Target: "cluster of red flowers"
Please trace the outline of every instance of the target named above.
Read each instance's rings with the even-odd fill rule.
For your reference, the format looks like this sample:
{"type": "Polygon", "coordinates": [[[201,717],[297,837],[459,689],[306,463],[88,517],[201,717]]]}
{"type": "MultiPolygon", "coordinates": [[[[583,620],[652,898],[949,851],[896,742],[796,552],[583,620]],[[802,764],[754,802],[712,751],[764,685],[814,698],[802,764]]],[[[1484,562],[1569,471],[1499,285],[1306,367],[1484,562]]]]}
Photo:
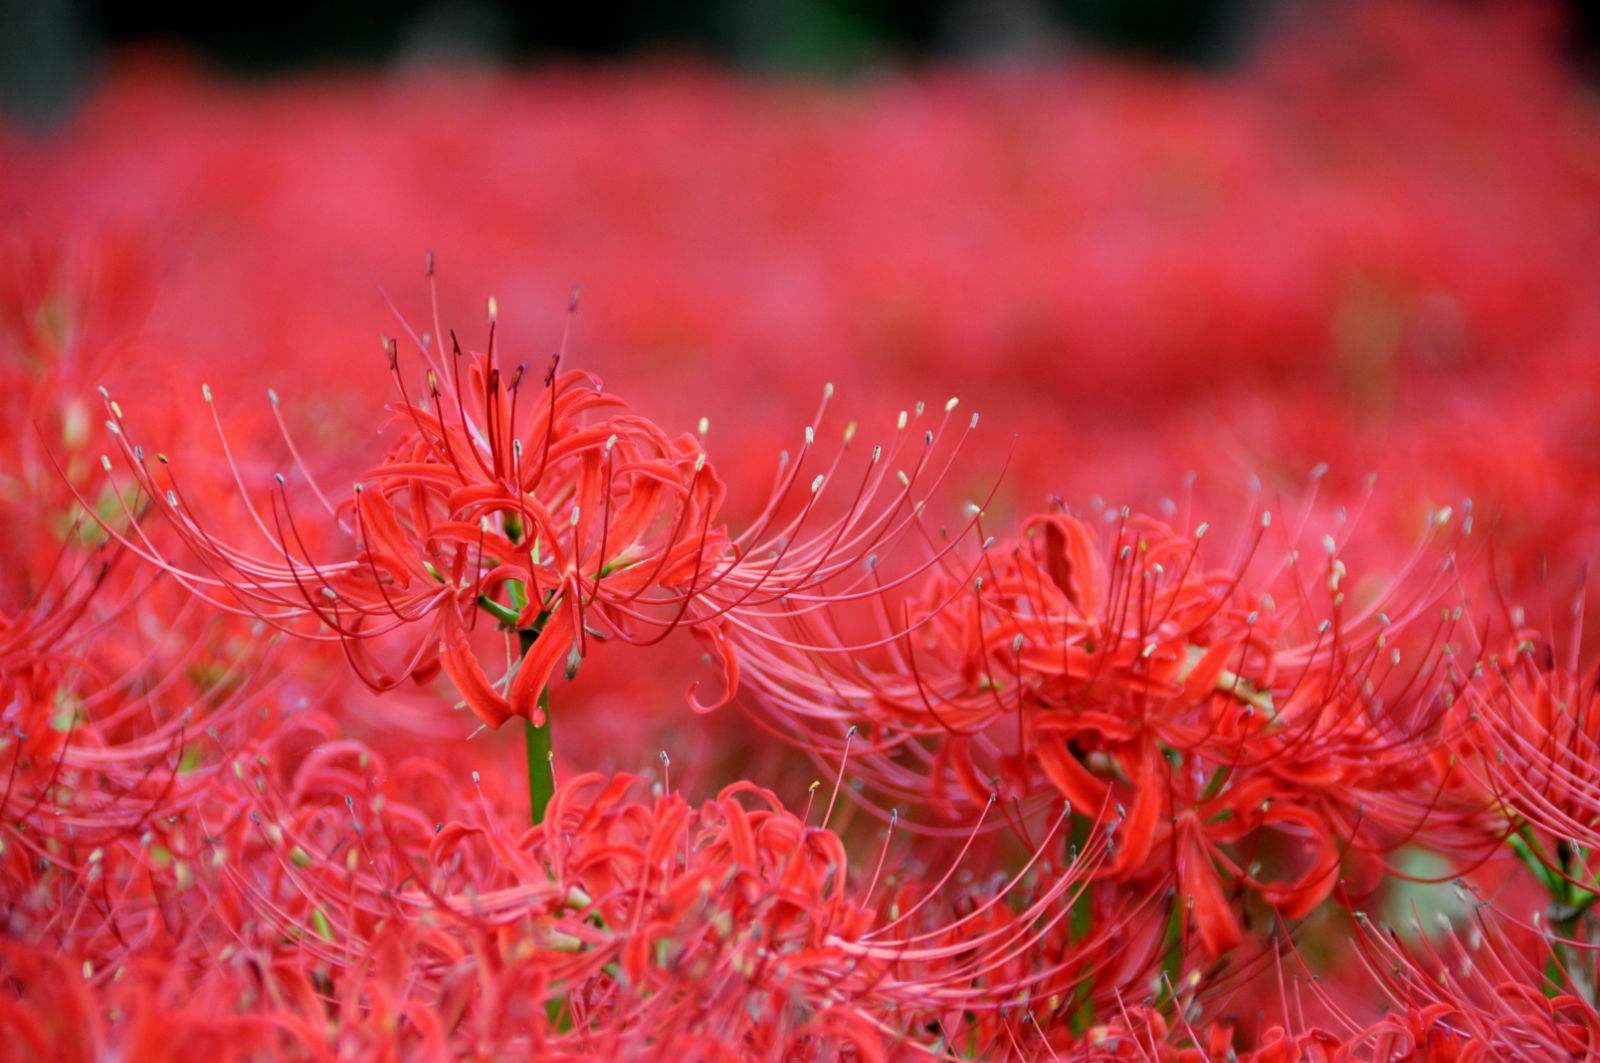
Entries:
{"type": "Polygon", "coordinates": [[[1120,1060],[1374,1061],[1587,1058],[1600,1054],[1600,651],[1584,624],[1584,563],[1600,543],[1600,294],[1582,268],[1600,248],[1600,110],[1560,56],[1550,11],[1419,7],[1355,11],[1311,35],[1287,27],[1232,75],[1183,75],[1080,61],[1063,69],[934,72],[847,88],[749,83],[684,68],[313,80],[246,89],[130,56],[70,127],[41,141],[1,130],[0,395],[0,1051],[35,1059],[1120,1060]]]}

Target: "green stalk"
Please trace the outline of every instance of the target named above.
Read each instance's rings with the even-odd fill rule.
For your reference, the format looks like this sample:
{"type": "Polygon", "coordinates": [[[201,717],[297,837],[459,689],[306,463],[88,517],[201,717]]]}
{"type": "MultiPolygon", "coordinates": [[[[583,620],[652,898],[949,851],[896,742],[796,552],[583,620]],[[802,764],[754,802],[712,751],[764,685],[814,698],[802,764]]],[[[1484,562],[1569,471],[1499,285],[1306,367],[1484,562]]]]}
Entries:
{"type": "MultiPolygon", "coordinates": [[[[1094,1025],[1093,979],[1086,975],[1074,989],[1067,1007],[1070,1028],[1076,1036],[1082,1036],[1094,1025]]],[[[1071,906],[1069,920],[1069,940],[1077,944],[1087,938],[1092,928],[1093,912],[1092,884],[1086,882],[1071,906]]],[[[1093,825],[1089,818],[1075,813],[1072,816],[1068,841],[1068,863],[1075,861],[1087,846],[1093,825]]]]}
{"type": "Polygon", "coordinates": [[[1160,966],[1160,985],[1156,998],[1157,1008],[1176,1001],[1178,990],[1178,981],[1182,973],[1184,936],[1183,932],[1184,896],[1176,890],[1172,898],[1168,923],[1163,939],[1160,966]]]}
{"type": "MultiPolygon", "coordinates": [[[[1586,872],[1588,854],[1580,848],[1576,853],[1566,841],[1559,842],[1554,860],[1548,855],[1526,823],[1517,823],[1508,838],[1509,846],[1545,889],[1551,900],[1548,916],[1554,934],[1564,939],[1576,941],[1586,940],[1586,917],[1597,897],[1586,872]]],[[[1590,1003],[1597,999],[1592,955],[1580,947],[1552,941],[1552,952],[1545,969],[1545,995],[1550,998],[1569,990],[1590,1003]]]]}
{"type": "MultiPolygon", "coordinates": [[[[531,720],[526,723],[525,736],[531,819],[535,826],[543,822],[547,807],[554,791],[554,782],[552,758],[551,719],[548,687],[540,692],[537,705],[544,710],[545,723],[536,727],[531,720]]],[[[539,629],[520,629],[518,633],[522,653],[525,657],[539,634],[539,629]]]]}

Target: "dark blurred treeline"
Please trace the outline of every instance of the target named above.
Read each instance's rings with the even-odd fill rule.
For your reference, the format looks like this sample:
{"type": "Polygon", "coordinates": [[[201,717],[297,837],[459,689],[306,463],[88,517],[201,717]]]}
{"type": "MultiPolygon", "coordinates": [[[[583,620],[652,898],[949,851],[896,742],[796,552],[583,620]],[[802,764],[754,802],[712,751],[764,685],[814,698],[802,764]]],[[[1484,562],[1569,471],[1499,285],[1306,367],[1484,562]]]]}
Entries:
{"type": "MultiPolygon", "coordinates": [[[[1314,13],[1316,0],[687,0],[678,3],[522,4],[501,0],[337,0],[199,6],[190,0],[0,0],[0,103],[12,117],[43,125],[66,113],[92,79],[98,55],[120,46],[153,42],[181,46],[221,69],[264,76],[304,67],[461,59],[524,63],[558,60],[604,60],[663,53],[696,56],[747,70],[839,76],[888,64],[944,59],[985,60],[1032,59],[1086,48],[1133,54],[1157,61],[1225,67],[1247,52],[1253,39],[1287,9],[1314,13]]],[[[1600,33],[1600,0],[1571,3],[1573,48],[1579,59],[1592,60],[1600,33]]]]}

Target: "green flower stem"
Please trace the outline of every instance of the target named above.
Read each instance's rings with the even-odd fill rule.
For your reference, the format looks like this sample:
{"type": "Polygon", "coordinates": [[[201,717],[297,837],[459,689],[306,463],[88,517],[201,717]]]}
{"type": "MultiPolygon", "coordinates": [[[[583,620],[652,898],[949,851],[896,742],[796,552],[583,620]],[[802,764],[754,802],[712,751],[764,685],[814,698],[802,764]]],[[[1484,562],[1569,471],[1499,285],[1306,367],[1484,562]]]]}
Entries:
{"type": "Polygon", "coordinates": [[[507,626],[514,626],[518,618],[518,610],[509,608],[485,595],[479,595],[478,600],[479,606],[492,615],[500,623],[507,626]]]}
{"type": "Polygon", "coordinates": [[[1514,821],[1514,831],[1508,835],[1508,845],[1548,893],[1551,902],[1548,914],[1550,929],[1558,940],[1551,941],[1552,952],[1545,970],[1547,997],[1567,990],[1592,1003],[1597,999],[1592,954],[1585,947],[1566,943],[1590,941],[1592,929],[1585,918],[1598,898],[1587,873],[1587,853],[1581,848],[1575,852],[1567,842],[1559,842],[1554,859],[1542,847],[1527,823],[1514,821]]]}
{"type": "MultiPolygon", "coordinates": [[[[549,692],[546,687],[540,693],[536,704],[544,711],[545,724],[536,727],[530,720],[525,723],[525,738],[531,820],[535,826],[542,823],[554,790],[549,692]]],[[[485,595],[479,595],[478,604],[496,618],[504,628],[514,628],[528,602],[527,591],[520,580],[510,580],[506,586],[511,603],[509,607],[485,595]]],[[[539,635],[549,614],[546,610],[540,614],[531,627],[517,629],[521,655],[525,659],[539,635]]],[[[503,531],[511,543],[520,543],[524,532],[520,517],[514,513],[503,516],[503,531]]],[[[538,540],[534,541],[531,555],[536,565],[539,559],[538,540]]]]}
{"type": "MultiPolygon", "coordinates": [[[[1074,989],[1067,1007],[1070,1026],[1074,1034],[1081,1037],[1094,1025],[1093,979],[1086,975],[1074,989]]],[[[1091,933],[1093,920],[1093,906],[1092,883],[1086,881],[1080,887],[1076,899],[1071,903],[1069,921],[1069,940],[1075,943],[1082,943],[1091,933]]],[[[1068,865],[1074,862],[1087,846],[1092,830],[1092,822],[1088,817],[1073,813],[1070,820],[1067,856],[1068,865]]]]}
{"type": "MultiPolygon", "coordinates": [[[[531,720],[526,723],[525,735],[531,819],[535,825],[542,823],[554,790],[549,692],[547,687],[539,693],[538,704],[544,711],[545,722],[536,727],[531,720]]],[[[539,629],[520,629],[518,633],[522,652],[525,657],[539,634],[539,629]]]]}

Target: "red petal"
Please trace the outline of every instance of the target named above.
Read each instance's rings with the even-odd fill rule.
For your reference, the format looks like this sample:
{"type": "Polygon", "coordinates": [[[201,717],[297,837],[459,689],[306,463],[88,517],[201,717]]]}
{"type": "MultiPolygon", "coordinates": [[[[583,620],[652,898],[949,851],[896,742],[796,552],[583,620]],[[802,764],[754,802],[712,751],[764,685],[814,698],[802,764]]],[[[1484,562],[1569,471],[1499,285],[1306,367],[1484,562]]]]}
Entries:
{"type": "Polygon", "coordinates": [[[393,507],[380,491],[364,490],[355,494],[355,502],[365,545],[374,565],[386,571],[401,588],[410,585],[413,568],[420,570],[416,550],[396,517],[393,507]]]}
{"type": "Polygon", "coordinates": [[[1209,957],[1215,959],[1234,948],[1242,938],[1242,931],[1233,912],[1229,906],[1207,852],[1198,842],[1191,839],[1179,848],[1178,861],[1179,897],[1189,905],[1189,913],[1209,957]]]}
{"type": "Polygon", "coordinates": [[[536,704],[539,694],[545,689],[554,670],[572,648],[573,630],[570,612],[557,603],[540,634],[524,656],[513,679],[509,693],[509,713],[529,720],[540,726],[543,722],[543,712],[536,704]]]}
{"type": "Polygon", "coordinates": [[[1122,831],[1121,846],[1112,869],[1113,874],[1125,874],[1137,870],[1149,855],[1155,841],[1155,831],[1163,803],[1160,773],[1160,755],[1155,749],[1153,743],[1146,741],[1143,745],[1140,767],[1134,781],[1136,788],[1135,798],[1122,831]]]}
{"type": "Polygon", "coordinates": [[[739,668],[737,656],[729,645],[726,636],[725,625],[719,623],[712,625],[706,624],[694,626],[690,631],[721,667],[723,687],[722,695],[714,701],[701,701],[695,696],[700,682],[693,682],[686,692],[686,699],[693,710],[699,713],[706,713],[716,710],[731,701],[739,685],[739,668]]]}
{"type": "Polygon", "coordinates": [[[1108,790],[1107,784],[1090,773],[1068,750],[1065,738],[1059,734],[1040,735],[1036,748],[1039,764],[1050,780],[1068,801],[1074,811],[1083,815],[1093,817],[1103,806],[1108,790]]]}
{"type": "Polygon", "coordinates": [[[451,681],[471,709],[489,726],[498,727],[512,714],[508,700],[496,691],[474,655],[457,623],[445,635],[441,643],[440,662],[451,681]]]}

